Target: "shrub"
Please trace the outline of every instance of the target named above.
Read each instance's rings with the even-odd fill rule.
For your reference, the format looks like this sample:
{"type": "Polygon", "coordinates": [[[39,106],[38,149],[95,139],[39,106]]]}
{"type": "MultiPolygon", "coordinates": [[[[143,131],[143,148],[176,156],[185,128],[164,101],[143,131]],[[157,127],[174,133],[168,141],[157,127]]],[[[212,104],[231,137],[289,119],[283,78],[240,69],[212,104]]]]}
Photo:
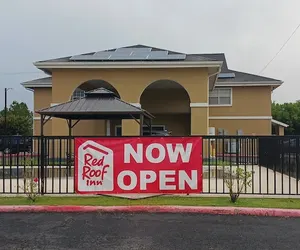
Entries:
{"type": "Polygon", "coordinates": [[[37,198],[38,194],[38,190],[39,180],[38,178],[34,176],[34,170],[32,166],[32,162],[31,159],[26,159],[25,162],[24,181],[24,187],[20,186],[20,188],[24,190],[24,192],[27,196],[27,197],[30,201],[35,202],[37,198]],[[29,168],[31,169],[28,169],[29,168]]]}
{"type": "Polygon", "coordinates": [[[229,190],[230,198],[231,202],[235,203],[238,199],[240,195],[247,187],[251,187],[252,177],[252,172],[250,172],[237,166],[235,171],[231,171],[228,175],[227,179],[225,179],[226,186],[227,186],[229,190]]]}

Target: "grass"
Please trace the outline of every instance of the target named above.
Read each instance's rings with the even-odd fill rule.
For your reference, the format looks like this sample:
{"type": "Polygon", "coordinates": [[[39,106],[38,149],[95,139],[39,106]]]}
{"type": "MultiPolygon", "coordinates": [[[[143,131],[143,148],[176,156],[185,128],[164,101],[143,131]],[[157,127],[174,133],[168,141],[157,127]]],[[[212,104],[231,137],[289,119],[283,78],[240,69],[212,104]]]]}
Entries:
{"type": "Polygon", "coordinates": [[[216,206],[225,207],[229,206],[242,207],[276,208],[300,209],[300,199],[280,198],[241,198],[234,204],[230,202],[229,197],[189,197],[163,196],[148,198],[137,200],[132,200],[123,198],[103,196],[95,197],[77,197],[63,196],[54,197],[44,196],[42,197],[38,197],[34,204],[25,197],[0,197],[0,205],[75,205],[107,206],[136,205],[170,205],[193,206],[216,206]]]}

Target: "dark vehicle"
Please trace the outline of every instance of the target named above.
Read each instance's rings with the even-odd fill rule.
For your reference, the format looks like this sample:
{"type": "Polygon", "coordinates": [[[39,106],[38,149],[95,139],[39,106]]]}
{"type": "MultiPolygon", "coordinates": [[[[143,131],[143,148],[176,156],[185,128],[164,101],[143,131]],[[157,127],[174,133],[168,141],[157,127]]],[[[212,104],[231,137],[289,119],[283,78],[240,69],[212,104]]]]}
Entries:
{"type": "Polygon", "coordinates": [[[295,148],[297,145],[297,139],[293,138],[289,139],[283,140],[283,146],[286,148],[295,148]]]}
{"type": "Polygon", "coordinates": [[[32,138],[28,137],[24,137],[19,135],[14,135],[16,136],[0,136],[0,152],[2,152],[5,154],[11,154],[23,152],[28,152],[28,153],[32,151],[32,138]]]}

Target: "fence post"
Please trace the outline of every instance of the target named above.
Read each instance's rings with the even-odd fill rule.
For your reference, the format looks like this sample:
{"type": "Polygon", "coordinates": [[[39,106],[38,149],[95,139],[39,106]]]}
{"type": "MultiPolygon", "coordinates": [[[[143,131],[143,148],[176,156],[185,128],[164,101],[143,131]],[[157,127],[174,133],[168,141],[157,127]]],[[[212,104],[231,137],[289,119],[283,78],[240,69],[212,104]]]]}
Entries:
{"type": "Polygon", "coordinates": [[[45,119],[44,115],[41,115],[41,155],[40,153],[41,157],[41,195],[44,195],[44,169],[45,159],[44,136],[43,128],[44,126],[44,119],[45,119]]]}
{"type": "Polygon", "coordinates": [[[71,174],[71,170],[72,162],[71,163],[72,155],[72,143],[71,139],[72,133],[72,121],[70,118],[68,121],[69,130],[68,145],[68,164],[67,164],[68,169],[67,173],[68,171],[68,178],[71,174]]]}

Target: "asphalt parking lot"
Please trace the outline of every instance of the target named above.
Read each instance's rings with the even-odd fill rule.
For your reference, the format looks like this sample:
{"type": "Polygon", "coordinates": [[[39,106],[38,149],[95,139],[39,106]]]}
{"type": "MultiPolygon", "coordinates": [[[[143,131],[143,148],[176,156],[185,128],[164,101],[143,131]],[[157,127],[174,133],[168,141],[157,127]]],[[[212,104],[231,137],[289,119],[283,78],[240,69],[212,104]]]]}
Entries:
{"type": "Polygon", "coordinates": [[[237,216],[186,214],[152,214],[142,213],[138,214],[118,213],[114,214],[108,213],[0,213],[0,249],[7,249],[132,249],[206,249],[244,249],[300,249],[300,219],[288,218],[237,216]]]}

